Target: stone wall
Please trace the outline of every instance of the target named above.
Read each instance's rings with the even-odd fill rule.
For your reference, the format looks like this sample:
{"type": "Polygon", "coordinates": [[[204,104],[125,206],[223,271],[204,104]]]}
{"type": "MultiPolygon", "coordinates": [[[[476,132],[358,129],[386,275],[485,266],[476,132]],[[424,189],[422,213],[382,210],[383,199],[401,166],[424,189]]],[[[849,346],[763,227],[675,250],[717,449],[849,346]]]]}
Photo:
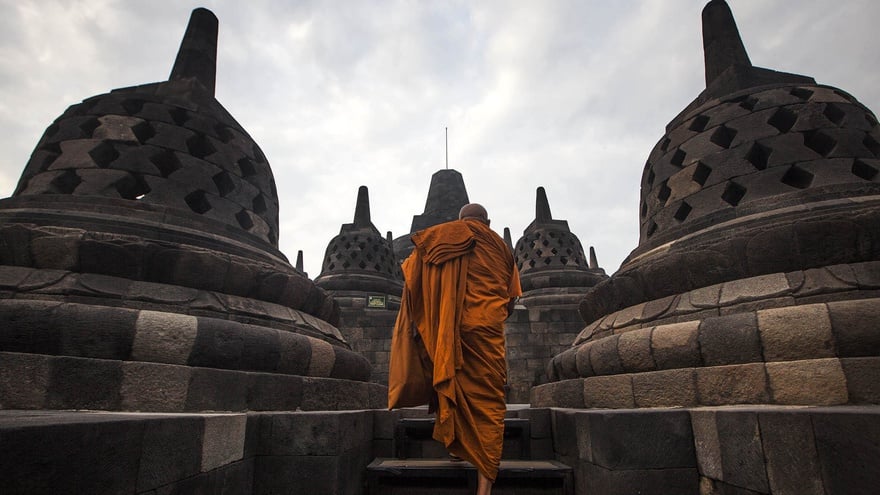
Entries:
{"type": "Polygon", "coordinates": [[[340,307],[340,318],[339,329],[346,341],[350,343],[353,351],[365,357],[371,364],[373,370],[369,381],[387,386],[391,341],[393,328],[395,323],[400,303],[400,297],[385,294],[387,308],[368,308],[366,296],[352,297],[335,297],[340,307]]]}

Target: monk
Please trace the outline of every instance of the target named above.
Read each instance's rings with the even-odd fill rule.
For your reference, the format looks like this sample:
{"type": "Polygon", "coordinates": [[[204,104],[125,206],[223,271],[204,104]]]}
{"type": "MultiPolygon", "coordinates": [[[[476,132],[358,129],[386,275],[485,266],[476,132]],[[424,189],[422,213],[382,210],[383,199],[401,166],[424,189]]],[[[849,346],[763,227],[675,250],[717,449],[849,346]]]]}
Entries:
{"type": "Polygon", "coordinates": [[[519,275],[512,253],[501,237],[489,228],[490,223],[485,207],[475,203],[466,205],[460,210],[459,220],[437,225],[413,234],[414,250],[402,265],[405,282],[400,309],[393,332],[389,371],[389,409],[429,404],[429,410],[437,413],[432,437],[443,443],[451,454],[470,462],[478,469],[478,495],[489,495],[500,464],[506,408],[504,390],[507,374],[505,348],[504,323],[521,291],[519,275]]]}

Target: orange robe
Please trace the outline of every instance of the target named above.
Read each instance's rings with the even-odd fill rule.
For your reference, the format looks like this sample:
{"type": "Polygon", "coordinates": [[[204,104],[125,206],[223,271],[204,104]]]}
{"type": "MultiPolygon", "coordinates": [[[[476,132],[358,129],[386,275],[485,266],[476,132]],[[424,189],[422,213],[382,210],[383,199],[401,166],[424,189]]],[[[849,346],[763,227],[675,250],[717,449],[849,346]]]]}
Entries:
{"type": "Polygon", "coordinates": [[[473,218],[438,225],[413,234],[414,251],[402,265],[405,281],[400,311],[394,328],[389,369],[389,408],[431,404],[438,414],[432,437],[444,444],[450,452],[470,462],[489,479],[494,481],[500,461],[504,430],[506,370],[504,324],[510,299],[521,295],[520,281],[512,253],[502,239],[486,225],[473,218]]]}

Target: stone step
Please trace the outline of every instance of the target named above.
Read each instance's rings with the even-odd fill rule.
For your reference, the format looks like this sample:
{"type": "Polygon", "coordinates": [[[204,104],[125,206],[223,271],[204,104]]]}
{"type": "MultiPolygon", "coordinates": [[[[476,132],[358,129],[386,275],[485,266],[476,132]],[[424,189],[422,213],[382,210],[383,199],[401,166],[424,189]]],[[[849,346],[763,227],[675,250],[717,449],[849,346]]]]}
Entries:
{"type": "MultiPolygon", "coordinates": [[[[440,443],[433,440],[432,435],[434,424],[434,417],[427,418],[401,418],[396,426],[393,448],[394,454],[400,459],[427,457],[446,457],[446,450],[440,443]]],[[[530,432],[530,420],[521,418],[505,418],[504,445],[501,459],[531,459],[530,432]]]]}
{"type": "MultiPolygon", "coordinates": [[[[406,494],[471,495],[476,491],[477,471],[470,463],[463,461],[453,461],[448,458],[442,459],[398,459],[376,458],[367,468],[367,495],[401,495],[406,494]]],[[[572,491],[571,467],[552,460],[502,460],[493,490],[493,495],[570,495],[572,491]]]]}

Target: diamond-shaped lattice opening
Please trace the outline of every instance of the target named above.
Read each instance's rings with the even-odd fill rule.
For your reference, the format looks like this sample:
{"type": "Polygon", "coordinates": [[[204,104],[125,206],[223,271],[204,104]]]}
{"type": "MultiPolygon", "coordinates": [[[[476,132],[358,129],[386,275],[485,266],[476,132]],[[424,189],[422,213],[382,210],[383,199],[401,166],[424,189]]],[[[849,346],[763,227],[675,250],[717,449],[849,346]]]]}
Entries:
{"type": "Polygon", "coordinates": [[[751,163],[757,170],[763,170],[767,168],[768,163],[771,152],[770,148],[755,142],[746,154],[745,159],[751,163]]]}
{"type": "Polygon", "coordinates": [[[267,211],[267,207],[264,196],[261,193],[254,198],[252,204],[253,210],[257,215],[262,214],[267,211]]]}
{"type": "Polygon", "coordinates": [[[241,209],[235,216],[240,226],[245,230],[250,230],[254,224],[250,216],[245,209],[241,209]]]}
{"type": "Polygon", "coordinates": [[[671,190],[668,186],[665,180],[660,186],[657,197],[659,201],[664,202],[669,198],[671,194],[671,190]]]}
{"type": "Polygon", "coordinates": [[[852,168],[852,173],[857,176],[865,180],[871,181],[877,176],[878,170],[874,167],[868,164],[861,160],[855,159],[852,168]]]}
{"type": "Polygon", "coordinates": [[[723,200],[732,206],[737,206],[745,195],[746,193],[746,189],[740,185],[734,182],[729,182],[721,196],[722,200],[723,200]]]}
{"type": "Polygon", "coordinates": [[[692,210],[692,208],[687,202],[682,202],[676,212],[673,216],[677,221],[683,222],[688,216],[692,210]]]}
{"type": "Polygon", "coordinates": [[[786,133],[793,127],[797,120],[797,114],[786,107],[781,107],[768,119],[767,123],[777,129],[781,133],[786,133]]]}
{"type": "Polygon", "coordinates": [[[38,149],[42,151],[46,151],[46,152],[61,155],[62,151],[58,142],[51,142],[40,145],[38,149]]]}
{"type": "Polygon", "coordinates": [[[668,137],[664,137],[661,143],[660,150],[664,152],[667,151],[669,144],[670,146],[671,141],[668,137]]]}
{"type": "Polygon", "coordinates": [[[85,121],[78,126],[83,132],[85,137],[92,137],[94,132],[101,124],[98,119],[93,117],[85,121]]]}
{"type": "Polygon", "coordinates": [[[538,256],[542,256],[543,252],[541,249],[535,249],[535,254],[538,256]]]}
{"type": "Polygon", "coordinates": [[[679,148],[675,152],[670,160],[671,164],[675,165],[680,167],[684,161],[686,154],[684,151],[679,148]]]}
{"type": "Polygon", "coordinates": [[[185,124],[189,119],[189,115],[186,109],[177,107],[170,110],[169,114],[176,125],[181,126],[185,124]]]}
{"type": "Polygon", "coordinates": [[[546,265],[550,265],[552,263],[552,259],[548,257],[543,259],[543,263],[546,265]]]}
{"type": "Polygon", "coordinates": [[[646,235],[647,237],[651,237],[656,231],[658,226],[657,226],[656,222],[652,221],[650,221],[646,229],[646,235]]]}
{"type": "Polygon", "coordinates": [[[547,247],[549,245],[549,241],[547,239],[543,239],[541,243],[542,243],[543,246],[547,247]]]}
{"type": "Polygon", "coordinates": [[[568,263],[568,259],[567,258],[563,256],[564,257],[560,257],[560,260],[561,264],[566,265],[568,263]]]}
{"type": "Polygon", "coordinates": [[[528,264],[530,268],[534,268],[536,264],[535,260],[529,260],[528,264]]]}
{"type": "Polygon", "coordinates": [[[721,124],[711,135],[710,140],[713,143],[724,148],[729,148],[738,131],[721,124]]]}
{"type": "Polygon", "coordinates": [[[212,207],[208,201],[204,191],[198,190],[187,195],[184,199],[191,210],[199,214],[203,214],[211,209],[212,207]]]}
{"type": "Polygon", "coordinates": [[[554,255],[558,255],[558,250],[556,248],[552,248],[551,251],[552,254],[554,255]]]}
{"type": "Polygon", "coordinates": [[[146,196],[151,190],[141,175],[131,174],[116,182],[115,186],[117,191],[122,198],[132,200],[139,200],[146,196]]]}
{"type": "Polygon", "coordinates": [[[96,165],[101,168],[105,168],[120,156],[111,143],[102,140],[98,145],[91,149],[88,153],[96,165]]]}
{"type": "Polygon", "coordinates": [[[804,144],[811,149],[823,157],[827,157],[834,149],[837,143],[835,139],[821,131],[812,131],[804,133],[804,144]]]}
{"type": "Polygon", "coordinates": [[[82,179],[72,170],[67,170],[55,178],[50,182],[52,191],[61,194],[71,194],[82,181],[82,179]]]}
{"type": "Polygon", "coordinates": [[[805,88],[797,87],[790,90],[790,94],[802,100],[806,101],[810,99],[814,92],[805,88]]]}
{"type": "Polygon", "coordinates": [[[869,149],[869,151],[875,155],[875,157],[880,157],[880,145],[871,135],[867,135],[863,141],[863,145],[869,149]]]}
{"type": "Polygon", "coordinates": [[[167,177],[182,166],[176,154],[170,150],[164,150],[153,155],[149,159],[158,169],[163,177],[167,177]]]}
{"type": "Polygon", "coordinates": [[[224,143],[228,143],[234,139],[235,135],[228,126],[217,123],[214,128],[217,135],[220,140],[224,143]]]}
{"type": "Polygon", "coordinates": [[[131,127],[133,133],[138,140],[141,144],[145,143],[151,138],[155,135],[155,131],[151,125],[147,121],[143,121],[131,127]]]}
{"type": "Polygon", "coordinates": [[[695,168],[692,176],[692,180],[697,183],[701,186],[705,185],[708,178],[711,173],[712,169],[701,162],[698,162],[695,168]]]}
{"type": "Polygon", "coordinates": [[[689,127],[689,130],[697,132],[701,132],[705,130],[706,126],[710,120],[708,116],[703,115],[699,115],[693,119],[689,127]]]}
{"type": "Polygon", "coordinates": [[[556,233],[551,231],[549,232],[547,232],[547,236],[551,238],[556,238],[556,233]]]}
{"type": "Polygon", "coordinates": [[[135,115],[139,113],[142,109],[145,103],[144,100],[136,99],[127,99],[122,101],[121,105],[129,115],[135,115]]]}
{"type": "Polygon", "coordinates": [[[213,180],[218,189],[220,197],[223,197],[235,190],[235,184],[234,182],[226,171],[222,171],[212,177],[213,180]]]}
{"type": "Polygon", "coordinates": [[[823,115],[830,121],[836,125],[840,126],[843,122],[846,116],[846,112],[841,109],[836,105],[832,103],[826,103],[825,107],[823,111],[823,115]]]}
{"type": "Polygon", "coordinates": [[[796,165],[792,165],[788,170],[781,180],[785,184],[798,189],[806,189],[811,185],[814,175],[808,171],[801,168],[796,165]]]}
{"type": "Polygon", "coordinates": [[[238,165],[241,171],[241,176],[244,178],[256,175],[256,169],[252,161],[248,158],[243,158],[238,161],[238,165]]]}
{"type": "Polygon", "coordinates": [[[751,111],[753,110],[759,101],[757,98],[752,97],[748,97],[739,102],[739,106],[744,109],[751,111]]]}
{"type": "Polygon", "coordinates": [[[188,139],[186,143],[190,154],[198,158],[204,158],[214,153],[216,150],[207,137],[201,134],[196,134],[188,139]]]}
{"type": "Polygon", "coordinates": [[[654,172],[652,168],[648,173],[646,180],[648,186],[652,185],[656,177],[654,172]]]}

